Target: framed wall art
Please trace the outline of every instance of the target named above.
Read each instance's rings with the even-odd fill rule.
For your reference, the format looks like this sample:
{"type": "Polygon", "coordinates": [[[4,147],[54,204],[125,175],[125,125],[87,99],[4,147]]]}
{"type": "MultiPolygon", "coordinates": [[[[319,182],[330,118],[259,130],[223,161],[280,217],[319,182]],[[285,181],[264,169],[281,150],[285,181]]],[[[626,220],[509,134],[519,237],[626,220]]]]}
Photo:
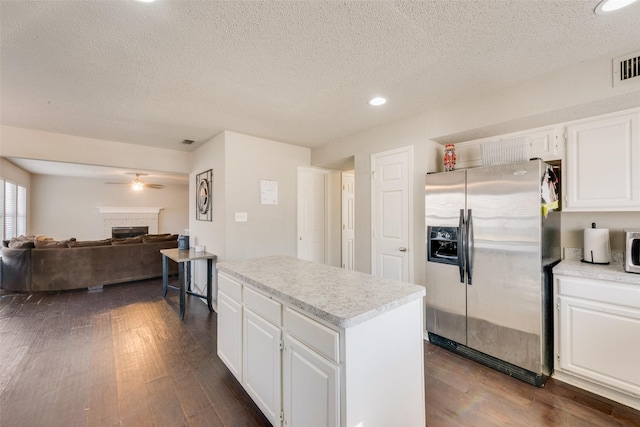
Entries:
{"type": "Polygon", "coordinates": [[[196,175],[196,219],[203,221],[212,221],[212,168],[206,171],[196,175]]]}

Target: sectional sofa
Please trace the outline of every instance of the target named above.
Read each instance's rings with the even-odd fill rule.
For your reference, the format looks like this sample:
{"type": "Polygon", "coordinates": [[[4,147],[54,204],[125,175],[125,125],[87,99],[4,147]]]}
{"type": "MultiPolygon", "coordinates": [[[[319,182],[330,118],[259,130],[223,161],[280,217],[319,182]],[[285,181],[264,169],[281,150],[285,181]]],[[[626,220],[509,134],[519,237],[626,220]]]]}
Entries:
{"type": "MultiPolygon", "coordinates": [[[[54,291],[88,288],[98,288],[106,285],[153,278],[162,276],[162,262],[161,249],[176,248],[178,244],[176,234],[157,234],[121,239],[108,239],[92,241],[79,241],[72,239],[63,241],[43,240],[33,237],[21,237],[3,242],[2,257],[1,287],[6,290],[27,292],[54,291]]],[[[177,273],[177,264],[170,263],[170,274],[177,273]]]]}

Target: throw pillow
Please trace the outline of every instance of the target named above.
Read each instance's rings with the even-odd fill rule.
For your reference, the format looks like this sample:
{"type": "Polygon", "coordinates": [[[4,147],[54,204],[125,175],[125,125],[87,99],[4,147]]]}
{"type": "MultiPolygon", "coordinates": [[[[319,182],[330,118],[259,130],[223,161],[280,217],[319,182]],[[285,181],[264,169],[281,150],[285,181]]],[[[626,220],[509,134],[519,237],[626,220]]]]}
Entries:
{"type": "Polygon", "coordinates": [[[89,241],[68,241],[67,246],[71,248],[80,247],[85,247],[106,246],[110,246],[111,244],[111,240],[109,237],[109,239],[89,241]]]}
{"type": "Polygon", "coordinates": [[[144,235],[142,236],[144,244],[145,243],[161,242],[168,241],[177,241],[179,235],[175,234],[171,234],[165,233],[167,234],[150,234],[144,235]]]}
{"type": "Polygon", "coordinates": [[[112,245],[138,244],[143,243],[143,237],[141,236],[134,236],[136,237],[122,238],[113,238],[111,241],[112,245]]]}
{"type": "Polygon", "coordinates": [[[11,239],[9,243],[8,247],[14,249],[27,249],[34,248],[35,246],[33,241],[27,240],[23,240],[11,239]]]}
{"type": "Polygon", "coordinates": [[[43,240],[36,240],[35,244],[35,248],[39,249],[58,248],[67,248],[68,246],[68,241],[43,240]]]}

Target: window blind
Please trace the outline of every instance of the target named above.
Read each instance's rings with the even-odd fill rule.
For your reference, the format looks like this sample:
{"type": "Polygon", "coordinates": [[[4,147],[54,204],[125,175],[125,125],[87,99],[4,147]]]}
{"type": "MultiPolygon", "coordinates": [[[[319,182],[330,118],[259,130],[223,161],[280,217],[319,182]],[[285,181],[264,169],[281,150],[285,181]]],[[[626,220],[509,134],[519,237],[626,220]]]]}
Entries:
{"type": "Polygon", "coordinates": [[[16,223],[17,229],[16,231],[17,235],[26,235],[26,223],[27,215],[26,200],[27,202],[26,193],[26,188],[22,186],[18,186],[17,199],[17,208],[16,212],[17,214],[17,219],[16,223]]]}
{"type": "Polygon", "coordinates": [[[5,235],[4,222],[4,180],[0,178],[0,237],[4,240],[6,239],[5,235]]]}
{"type": "Polygon", "coordinates": [[[13,237],[17,237],[16,210],[17,212],[17,186],[10,182],[5,182],[5,204],[4,208],[5,214],[5,239],[9,239],[13,237]]]}

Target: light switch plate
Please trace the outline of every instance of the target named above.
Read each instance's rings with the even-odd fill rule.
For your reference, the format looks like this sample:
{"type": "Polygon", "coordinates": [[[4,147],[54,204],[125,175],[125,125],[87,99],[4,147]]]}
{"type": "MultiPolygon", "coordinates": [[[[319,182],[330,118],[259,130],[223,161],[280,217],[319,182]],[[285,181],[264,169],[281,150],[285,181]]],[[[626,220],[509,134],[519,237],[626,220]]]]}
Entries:
{"type": "Polygon", "coordinates": [[[235,221],[238,222],[246,222],[248,221],[248,217],[247,212],[236,212],[235,215],[235,221]]]}

